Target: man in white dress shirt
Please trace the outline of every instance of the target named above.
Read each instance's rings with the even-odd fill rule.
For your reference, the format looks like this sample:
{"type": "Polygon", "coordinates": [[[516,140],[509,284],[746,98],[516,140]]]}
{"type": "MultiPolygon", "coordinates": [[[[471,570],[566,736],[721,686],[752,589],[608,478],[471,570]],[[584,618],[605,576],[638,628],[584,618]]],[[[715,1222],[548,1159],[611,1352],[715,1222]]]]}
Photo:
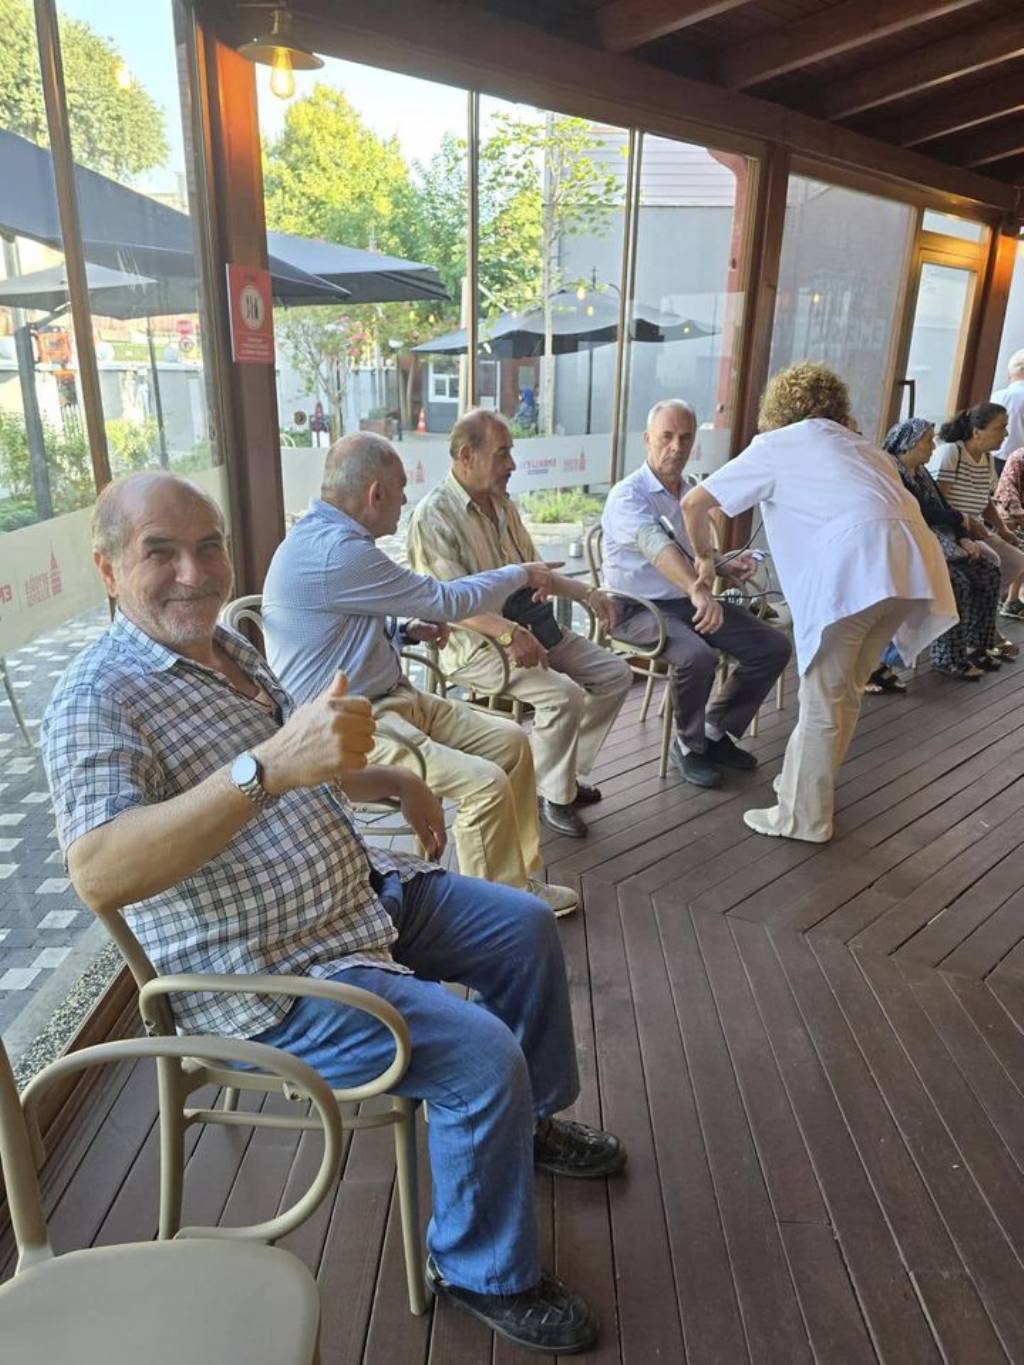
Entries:
{"type": "MultiPolygon", "coordinates": [[[[686,780],[703,787],[719,786],[725,770],[753,770],[758,760],[736,744],[787,663],[791,652],[787,637],[740,606],[715,599],[709,587],[698,582],[690,542],[683,524],[680,499],[691,485],[682,475],[692,449],[697,425],[693,409],[680,398],[657,402],[648,416],[644,437],[647,454],[645,463],[611,489],[603,513],[603,577],[608,590],[637,595],[654,601],[664,617],[668,638],[662,655],[673,664],[670,686],[678,734],[670,759],[686,780]],[[713,691],[720,650],[737,661],[722,685],[713,691]]],[[[656,639],[656,626],[648,610],[620,599],[620,619],[615,636],[641,645],[656,639]]],[[[753,572],[753,560],[743,555],[718,563],[721,574],[741,582],[753,572]]]]}
{"type": "Polygon", "coordinates": [[[1007,435],[1001,447],[994,453],[997,461],[1002,462],[1012,453],[1024,445],[1024,347],[1012,354],[1008,362],[1008,386],[993,392],[991,401],[1004,407],[1008,415],[1007,435]]]}

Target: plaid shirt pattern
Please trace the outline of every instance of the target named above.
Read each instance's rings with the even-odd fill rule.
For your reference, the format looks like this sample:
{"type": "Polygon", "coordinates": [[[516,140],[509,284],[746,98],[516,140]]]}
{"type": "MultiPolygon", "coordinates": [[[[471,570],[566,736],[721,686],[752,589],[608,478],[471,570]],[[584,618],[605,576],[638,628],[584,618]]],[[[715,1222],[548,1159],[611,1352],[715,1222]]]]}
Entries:
{"type": "MultiPolygon", "coordinates": [[[[290,791],[258,811],[218,855],[174,887],[123,909],[126,919],[159,972],[290,973],[326,978],[343,967],[368,964],[400,970],[389,952],[397,931],[371,884],[371,871],[405,880],[434,866],[404,855],[368,849],[353,826],[349,805],[338,787],[323,785],[290,791]]],[[[277,731],[293,704],[257,651],[239,636],[217,627],[218,643],[275,702],[280,718],[233,689],[223,675],[166,649],[118,613],[108,632],[80,655],[60,681],[43,720],[41,739],[61,847],[65,853],[77,839],[134,807],[166,801],[187,791],[277,731]]],[[[292,1003],[286,999],[252,996],[185,995],[174,998],[175,1019],[181,1031],[251,1037],[281,1022],[292,1003]]]]}
{"type": "MultiPolygon", "coordinates": [[[[516,564],[538,562],[540,556],[514,502],[509,497],[493,499],[498,526],[480,509],[450,472],[446,478],[417,504],[411,516],[407,537],[407,554],[414,569],[444,581],[516,564]]],[[[477,638],[454,628],[441,659],[447,672],[454,672],[483,647],[477,638]]]]}

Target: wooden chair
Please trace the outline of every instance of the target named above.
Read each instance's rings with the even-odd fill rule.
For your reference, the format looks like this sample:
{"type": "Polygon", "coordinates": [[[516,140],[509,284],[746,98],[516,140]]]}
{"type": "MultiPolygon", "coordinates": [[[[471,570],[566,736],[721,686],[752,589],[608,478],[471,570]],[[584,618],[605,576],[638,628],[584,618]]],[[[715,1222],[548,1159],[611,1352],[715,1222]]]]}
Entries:
{"type": "MultiPolygon", "coordinates": [[[[316,997],[361,1010],[377,1019],[390,1033],[395,1045],[394,1059],[378,1076],[361,1085],[333,1090],[336,1103],[353,1108],[345,1117],[349,1129],[391,1127],[394,1131],[400,1213],[410,1311],[421,1315],[427,1306],[419,1223],[414,1102],[389,1093],[408,1068],[412,1053],[408,1029],[400,1013],[384,999],[360,988],[332,981],[292,975],[159,974],[119,911],[98,915],[121,952],[139,989],[139,1009],[147,1035],[172,1040],[177,1033],[169,997],[177,993],[274,996],[287,998],[316,997]],[[384,1108],[367,1111],[361,1102],[381,1096],[388,1102],[384,1108]]],[[[205,1052],[201,1042],[185,1036],[182,1049],[157,1059],[161,1156],[159,1237],[168,1239],[177,1235],[181,1209],[185,1129],[198,1123],[248,1127],[304,1130],[317,1126],[316,1120],[302,1113],[284,1114],[238,1110],[239,1093],[245,1091],[304,1102],[304,1094],[288,1081],[266,1071],[241,1071],[220,1065],[205,1052]],[[224,1088],[221,1108],[188,1108],[189,1096],[208,1084],[224,1088]]]]}
{"type": "Polygon", "coordinates": [[[320,1301],[315,1279],[295,1255],[268,1245],[308,1219],[334,1185],[341,1161],[341,1119],[329,1087],[314,1070],[279,1050],[255,1043],[211,1037],[166,1037],[112,1042],[72,1053],[51,1064],[31,1081],[20,1101],[6,1050],[0,1045],[0,1156],[18,1257],[14,1278],[0,1287],[0,1339],[4,1361],[69,1365],[176,1365],[190,1357],[225,1365],[307,1365],[318,1360],[320,1301]],[[245,1227],[190,1227],[179,1230],[174,1240],[97,1247],[55,1255],[48,1236],[36,1170],[41,1151],[36,1115],[39,1098],[55,1082],[88,1067],[135,1058],[154,1058],[158,1067],[179,1069],[195,1049],[224,1062],[253,1065],[314,1107],[308,1126],[324,1130],[324,1154],[314,1180],[296,1204],[266,1222],[245,1227]]]}
{"type": "MultiPolygon", "coordinates": [[[[377,802],[365,802],[351,803],[359,824],[364,831],[393,836],[415,836],[415,831],[402,820],[399,804],[391,799],[377,802]]],[[[261,644],[264,638],[261,611],[262,598],[258,593],[234,599],[222,609],[220,620],[228,628],[238,632],[241,625],[248,623],[259,631],[261,644]]],[[[393,742],[410,755],[421,779],[426,781],[426,762],[416,747],[406,742],[402,736],[389,728],[386,721],[378,720],[376,729],[378,733],[388,736],[393,742]]],[[[429,670],[434,670],[444,684],[444,676],[434,660],[413,651],[405,651],[402,656],[413,660],[429,670]]]]}

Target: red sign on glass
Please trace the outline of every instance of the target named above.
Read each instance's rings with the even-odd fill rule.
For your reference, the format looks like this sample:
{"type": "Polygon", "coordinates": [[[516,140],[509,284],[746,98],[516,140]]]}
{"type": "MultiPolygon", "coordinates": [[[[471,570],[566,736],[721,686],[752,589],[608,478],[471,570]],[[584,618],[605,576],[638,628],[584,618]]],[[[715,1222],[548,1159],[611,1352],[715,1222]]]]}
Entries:
{"type": "Polygon", "coordinates": [[[274,351],[270,274],[267,270],[231,263],[226,266],[230,307],[230,323],[233,360],[242,363],[274,363],[274,351]]]}

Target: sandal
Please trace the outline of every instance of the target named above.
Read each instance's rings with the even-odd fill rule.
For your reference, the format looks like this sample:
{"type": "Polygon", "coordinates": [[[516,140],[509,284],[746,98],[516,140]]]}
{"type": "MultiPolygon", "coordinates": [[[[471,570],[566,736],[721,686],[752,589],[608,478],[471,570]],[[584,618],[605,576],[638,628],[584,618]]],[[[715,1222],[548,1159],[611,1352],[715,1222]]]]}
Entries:
{"type": "Polygon", "coordinates": [[[881,671],[883,676],[880,680],[880,685],[883,691],[896,694],[905,694],[907,690],[907,685],[892,669],[884,665],[881,671]]]}
{"type": "Polygon", "coordinates": [[[969,663],[978,669],[987,672],[999,671],[1002,665],[1002,660],[995,651],[989,652],[980,651],[969,656],[969,663]]]}
{"type": "Polygon", "coordinates": [[[981,679],[983,673],[971,663],[955,665],[932,665],[932,671],[941,675],[964,681],[975,683],[981,679]]]}
{"type": "Polygon", "coordinates": [[[993,651],[1002,659],[1008,661],[1016,660],[1020,653],[1020,646],[1008,639],[997,631],[993,651]]]}
{"type": "Polygon", "coordinates": [[[884,669],[880,667],[871,674],[864,688],[864,693],[874,695],[881,694],[884,689],[884,684],[883,679],[884,669]]]}

